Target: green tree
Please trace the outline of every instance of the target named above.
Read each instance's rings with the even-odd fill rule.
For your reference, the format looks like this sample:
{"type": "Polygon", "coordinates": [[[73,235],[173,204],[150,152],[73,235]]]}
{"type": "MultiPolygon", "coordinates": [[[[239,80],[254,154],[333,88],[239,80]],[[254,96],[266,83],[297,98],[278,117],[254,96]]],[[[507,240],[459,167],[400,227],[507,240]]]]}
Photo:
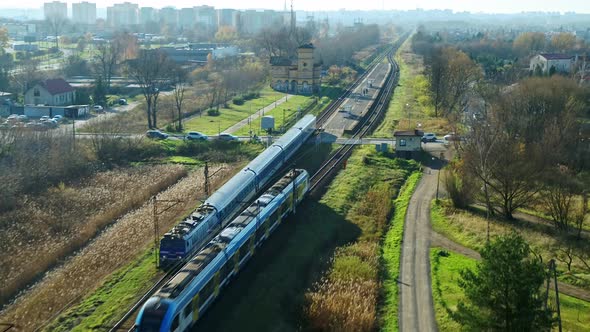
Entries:
{"type": "Polygon", "coordinates": [[[549,330],[554,322],[551,311],[544,306],[544,295],[541,287],[546,276],[545,268],[540,258],[531,254],[530,247],[521,236],[515,233],[499,237],[487,244],[481,252],[482,259],[473,270],[468,269],[461,272],[460,286],[465,291],[466,301],[459,303],[455,318],[469,330],[486,331],[542,331],[549,330]]]}

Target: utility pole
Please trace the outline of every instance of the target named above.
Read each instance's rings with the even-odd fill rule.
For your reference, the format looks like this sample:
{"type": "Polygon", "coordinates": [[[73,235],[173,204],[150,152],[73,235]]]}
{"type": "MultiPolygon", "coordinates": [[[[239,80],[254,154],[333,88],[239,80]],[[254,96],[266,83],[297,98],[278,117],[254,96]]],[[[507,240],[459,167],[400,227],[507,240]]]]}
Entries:
{"type": "Polygon", "coordinates": [[[210,188],[209,175],[209,171],[208,162],[205,162],[204,174],[205,180],[205,199],[207,199],[209,197],[210,193],[210,188]]]}
{"type": "Polygon", "coordinates": [[[75,115],[74,110],[72,110],[72,126],[73,144],[72,142],[73,151],[77,150],[76,149],[76,144],[75,139],[76,141],[75,128],[75,123],[76,113],[75,115]]]}

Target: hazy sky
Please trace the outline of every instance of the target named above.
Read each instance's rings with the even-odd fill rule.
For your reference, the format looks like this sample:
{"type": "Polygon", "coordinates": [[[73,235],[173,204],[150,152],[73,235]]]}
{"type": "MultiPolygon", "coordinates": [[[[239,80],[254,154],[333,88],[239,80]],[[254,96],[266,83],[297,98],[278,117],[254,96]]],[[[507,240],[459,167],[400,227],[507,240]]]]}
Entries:
{"type": "MultiPolygon", "coordinates": [[[[295,10],[334,10],[345,8],[350,10],[357,9],[365,10],[372,9],[398,9],[403,10],[419,8],[428,9],[450,9],[456,11],[487,12],[498,13],[509,13],[525,11],[552,11],[559,12],[574,11],[582,13],[590,13],[590,0],[564,0],[560,1],[550,0],[437,0],[294,0],[294,6],[295,10]]],[[[239,9],[252,8],[282,9],[284,5],[284,0],[173,0],[169,1],[153,0],[145,0],[139,1],[127,0],[130,2],[137,3],[141,6],[161,7],[165,4],[180,8],[201,5],[213,5],[217,8],[235,8],[239,9]]],[[[47,1],[41,0],[0,0],[0,8],[39,8],[47,1]]],[[[106,7],[116,3],[124,2],[124,0],[86,0],[97,3],[97,7],[106,7]]],[[[81,2],[82,0],[66,1],[70,4],[74,2],[81,2]]]]}

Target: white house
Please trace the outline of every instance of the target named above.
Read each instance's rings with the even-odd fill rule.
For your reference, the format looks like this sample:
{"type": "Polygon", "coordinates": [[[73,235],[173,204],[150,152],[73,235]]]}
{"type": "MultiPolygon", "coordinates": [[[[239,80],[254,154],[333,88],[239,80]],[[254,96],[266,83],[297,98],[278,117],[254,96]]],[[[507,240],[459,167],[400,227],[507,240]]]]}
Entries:
{"type": "Polygon", "coordinates": [[[539,54],[530,59],[530,65],[529,69],[534,73],[539,68],[543,74],[548,74],[551,70],[552,66],[555,72],[564,73],[570,73],[574,62],[574,57],[569,55],[563,54],[539,54]]]}
{"type": "Polygon", "coordinates": [[[75,102],[75,88],[63,79],[59,78],[57,79],[49,79],[39,83],[32,87],[25,94],[25,105],[36,105],[59,106],[70,105],[75,102]]]}
{"type": "Polygon", "coordinates": [[[410,131],[398,131],[394,132],[394,136],[396,141],[395,151],[397,156],[402,158],[409,159],[418,157],[421,150],[421,140],[424,135],[423,131],[417,130],[412,130],[410,131]]]}

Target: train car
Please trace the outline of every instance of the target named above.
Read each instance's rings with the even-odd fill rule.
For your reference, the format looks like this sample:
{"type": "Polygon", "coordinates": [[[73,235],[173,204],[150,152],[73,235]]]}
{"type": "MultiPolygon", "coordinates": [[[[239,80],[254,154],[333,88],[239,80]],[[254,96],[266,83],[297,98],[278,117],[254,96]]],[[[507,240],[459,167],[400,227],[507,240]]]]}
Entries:
{"type": "Polygon", "coordinates": [[[313,133],[315,129],[316,119],[314,115],[306,115],[272,145],[266,149],[237,174],[220,188],[188,217],[164,235],[160,242],[160,262],[164,265],[190,257],[195,251],[199,249],[229,222],[246,204],[252,200],[259,191],[266,187],[279,169],[284,166],[286,162],[313,133]]]}
{"type": "Polygon", "coordinates": [[[256,248],[264,242],[278,226],[286,215],[295,210],[296,205],[302,200],[309,188],[309,175],[306,170],[296,169],[288,173],[277,182],[237,217],[217,236],[211,241],[165,285],[145,303],[136,319],[136,331],[171,331],[175,332],[188,330],[212,303],[218,295],[220,291],[254,254],[256,248]]]}

